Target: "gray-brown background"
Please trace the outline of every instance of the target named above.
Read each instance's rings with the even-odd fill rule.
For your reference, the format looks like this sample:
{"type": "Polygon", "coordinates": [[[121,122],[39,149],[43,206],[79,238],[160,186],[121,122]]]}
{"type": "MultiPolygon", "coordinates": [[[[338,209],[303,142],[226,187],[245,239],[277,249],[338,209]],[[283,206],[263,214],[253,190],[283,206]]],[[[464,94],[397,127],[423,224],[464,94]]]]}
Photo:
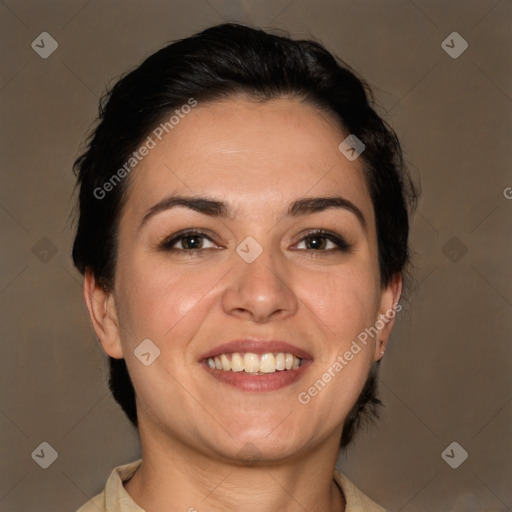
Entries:
{"type": "MultiPolygon", "coordinates": [[[[140,457],[137,436],[107,390],[106,359],[91,328],[81,294],[81,278],[71,264],[72,231],[68,222],[74,181],[71,166],[97,113],[98,100],[106,85],[166,43],[225,20],[289,30],[294,37],[315,37],[359,71],[374,88],[380,110],[397,130],[413,173],[421,177],[423,194],[413,226],[417,287],[410,296],[411,304],[401,314],[382,366],[381,393],[387,406],[379,425],[360,434],[354,446],[339,460],[344,472],[364,491],[392,512],[512,511],[511,366],[512,242],[511,106],[512,90],[511,0],[425,1],[281,0],[65,1],[3,0],[0,4],[2,43],[0,228],[2,233],[0,277],[1,332],[0,413],[1,446],[0,503],[1,512],[71,512],[102,489],[112,468],[140,457]],[[455,440],[470,456],[455,470],[440,455],[455,440]],[[31,454],[45,441],[59,453],[49,469],[42,469],[31,454]],[[45,31],[58,42],[58,48],[45,60],[30,46],[45,31]],[[456,59],[442,48],[442,41],[458,53],[463,41],[447,37],[456,31],[469,45],[456,59]]],[[[460,448],[454,449],[452,460],[461,456],[460,448]]]]}

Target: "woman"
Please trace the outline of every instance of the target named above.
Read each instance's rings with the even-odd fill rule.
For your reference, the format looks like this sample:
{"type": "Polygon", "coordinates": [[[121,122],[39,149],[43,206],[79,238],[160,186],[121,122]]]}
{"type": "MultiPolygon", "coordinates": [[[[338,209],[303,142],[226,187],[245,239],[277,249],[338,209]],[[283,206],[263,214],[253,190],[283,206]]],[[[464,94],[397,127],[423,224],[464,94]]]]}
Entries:
{"type": "Polygon", "coordinates": [[[402,289],[402,277],[408,258],[408,210],[416,196],[403,164],[397,138],[370,106],[368,89],[352,72],[317,43],[291,40],[239,25],[225,23],[161,49],[116,84],[100,110],[100,121],[84,154],[75,162],[79,187],[79,221],[73,251],[74,264],[84,275],[84,296],[95,331],[110,361],[112,393],[139,432],[143,459],[114,469],[104,490],[79,511],[304,511],[384,511],[335,468],[338,450],[348,445],[362,420],[377,415],[376,373],[390,336],[402,289]]]}

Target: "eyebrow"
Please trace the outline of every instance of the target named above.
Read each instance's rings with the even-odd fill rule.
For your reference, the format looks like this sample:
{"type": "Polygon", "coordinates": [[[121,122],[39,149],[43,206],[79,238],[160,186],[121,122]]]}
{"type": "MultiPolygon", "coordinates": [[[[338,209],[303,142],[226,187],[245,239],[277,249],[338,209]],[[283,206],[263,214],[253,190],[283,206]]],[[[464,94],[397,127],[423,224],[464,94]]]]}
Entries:
{"type": "MultiPolygon", "coordinates": [[[[153,217],[157,214],[179,206],[185,207],[211,217],[228,218],[232,216],[232,211],[228,205],[222,201],[209,198],[194,196],[173,195],[165,198],[154,205],[145,213],[139,226],[139,230],[153,217]]],[[[355,215],[365,230],[366,224],[365,218],[361,210],[353,203],[344,197],[336,195],[336,196],[304,198],[299,199],[291,203],[285,215],[287,217],[298,217],[316,213],[332,208],[340,208],[349,211],[355,215]]]]}

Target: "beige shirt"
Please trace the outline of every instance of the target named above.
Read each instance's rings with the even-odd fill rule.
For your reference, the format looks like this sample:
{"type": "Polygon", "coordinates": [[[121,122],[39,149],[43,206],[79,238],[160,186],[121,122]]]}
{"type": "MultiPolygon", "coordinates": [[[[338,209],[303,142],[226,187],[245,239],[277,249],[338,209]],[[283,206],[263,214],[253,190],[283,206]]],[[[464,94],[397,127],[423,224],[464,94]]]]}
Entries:
{"type": "MultiPolygon", "coordinates": [[[[126,491],[122,483],[127,480],[133,475],[140,465],[143,460],[139,460],[128,464],[116,467],[112,472],[107,481],[104,491],[93,498],[81,507],[77,512],[144,512],[144,510],[135,503],[126,491]]],[[[334,479],[338,484],[342,490],[346,500],[346,505],[345,512],[387,512],[383,508],[378,505],[360,491],[347,477],[335,470],[334,475],[334,479]]],[[[192,506],[191,510],[195,510],[192,506]]]]}

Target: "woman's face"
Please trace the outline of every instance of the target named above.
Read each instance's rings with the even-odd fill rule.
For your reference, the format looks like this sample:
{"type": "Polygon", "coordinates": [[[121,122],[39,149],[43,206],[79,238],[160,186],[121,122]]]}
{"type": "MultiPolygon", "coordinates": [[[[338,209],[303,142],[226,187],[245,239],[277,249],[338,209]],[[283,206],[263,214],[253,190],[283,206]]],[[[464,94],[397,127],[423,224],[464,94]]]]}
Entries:
{"type": "Polygon", "coordinates": [[[136,391],[140,427],[151,435],[183,444],[210,456],[232,460],[246,456],[248,450],[267,460],[281,459],[310,450],[327,441],[339,442],[343,421],[360,393],[373,361],[382,356],[378,339],[387,340],[391,322],[355,350],[352,342],[389,310],[397,297],[397,287],[380,288],[375,221],[372,204],[363,174],[361,157],[351,162],[337,148],[346,135],[330,117],[311,106],[286,98],[257,103],[238,98],[198,105],[178,123],[134,169],[120,221],[115,287],[108,306],[119,327],[117,333],[101,339],[107,354],[125,358],[136,391]],[[222,203],[226,213],[204,201],[193,208],[172,204],[170,200],[178,195],[222,203]],[[293,206],[302,200],[341,197],[338,206],[322,207],[326,201],[293,206]],[[217,355],[224,369],[211,368],[217,355]],[[184,230],[201,231],[195,235],[178,235],[184,230]],[[352,358],[343,356],[352,349],[352,358]],[[329,234],[313,234],[320,229],[329,234]]]}

